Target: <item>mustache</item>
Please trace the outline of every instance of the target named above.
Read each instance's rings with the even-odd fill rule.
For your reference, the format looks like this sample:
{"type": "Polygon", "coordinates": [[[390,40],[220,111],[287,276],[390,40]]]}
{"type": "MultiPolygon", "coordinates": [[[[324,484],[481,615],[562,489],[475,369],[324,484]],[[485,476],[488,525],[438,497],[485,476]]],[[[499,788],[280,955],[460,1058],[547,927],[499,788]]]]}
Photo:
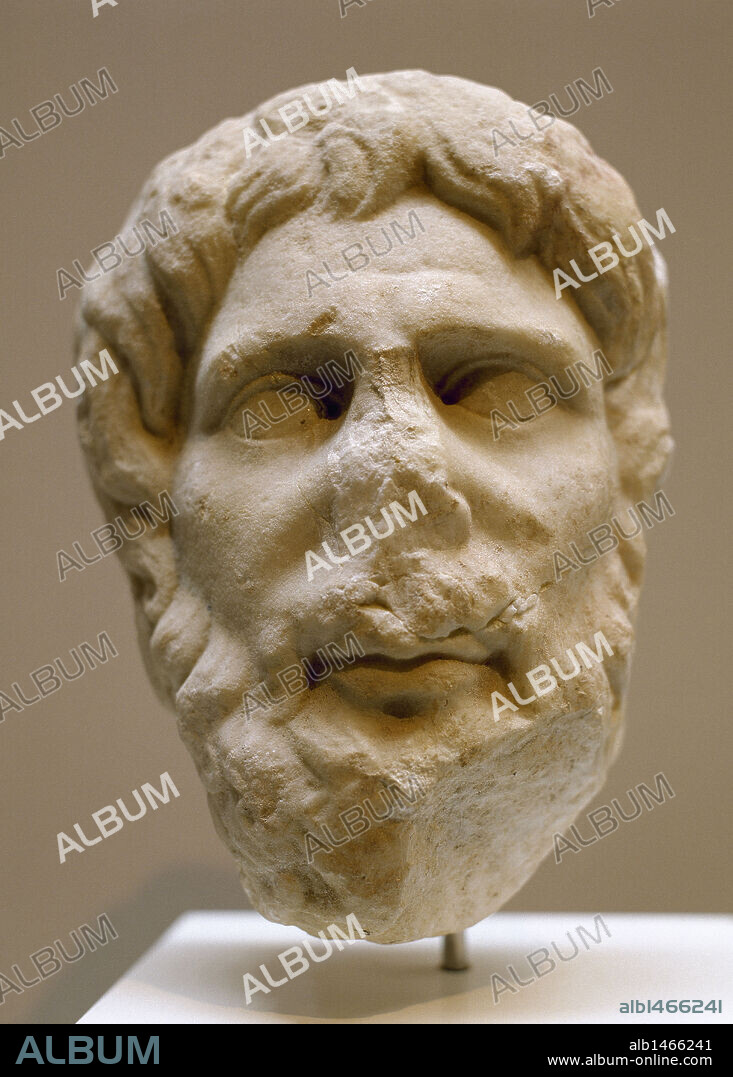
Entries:
{"type": "Polygon", "coordinates": [[[511,631],[511,623],[518,609],[516,596],[504,594],[499,600],[486,599],[469,609],[451,608],[426,613],[420,606],[418,617],[393,606],[383,593],[366,601],[344,601],[343,593],[325,601],[319,612],[301,617],[296,647],[297,656],[311,664],[318,661],[317,656],[333,652],[346,637],[353,641],[352,651],[359,655],[350,659],[356,664],[368,664],[378,668],[411,668],[425,660],[443,658],[484,664],[504,647],[511,631]]]}

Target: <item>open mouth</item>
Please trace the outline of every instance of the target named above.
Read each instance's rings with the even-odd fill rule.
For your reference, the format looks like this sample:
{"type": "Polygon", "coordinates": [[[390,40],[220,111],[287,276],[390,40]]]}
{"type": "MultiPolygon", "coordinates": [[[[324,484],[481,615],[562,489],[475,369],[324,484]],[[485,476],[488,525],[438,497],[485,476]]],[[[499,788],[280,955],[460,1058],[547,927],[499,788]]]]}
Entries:
{"type": "Polygon", "coordinates": [[[436,661],[455,661],[472,662],[476,664],[483,664],[486,659],[458,658],[453,654],[434,652],[410,659],[397,659],[379,654],[367,655],[354,661],[349,668],[353,669],[360,668],[368,668],[387,672],[406,673],[436,661]]]}
{"type": "MultiPolygon", "coordinates": [[[[432,653],[408,659],[398,659],[379,654],[372,654],[357,658],[350,662],[346,670],[340,672],[363,670],[368,670],[384,674],[407,674],[437,662],[472,662],[476,664],[483,664],[487,659],[457,659],[454,655],[438,653],[432,653]]],[[[311,675],[310,670],[315,670],[318,663],[311,658],[305,666],[309,687],[314,688],[324,679],[311,675]]],[[[336,675],[337,671],[333,670],[331,676],[336,675]]]]}
{"type": "Polygon", "coordinates": [[[331,672],[326,683],[343,701],[361,711],[373,710],[398,718],[422,717],[440,707],[447,707],[463,693],[479,692],[482,696],[493,687],[499,687],[500,676],[486,655],[466,658],[439,652],[432,652],[407,659],[396,659],[381,654],[365,655],[341,670],[331,672]]]}
{"type": "Polygon", "coordinates": [[[443,635],[423,636],[415,633],[386,608],[377,618],[370,609],[370,618],[357,622],[350,634],[358,645],[346,655],[339,649],[342,660],[334,662],[327,657],[336,648],[326,641],[302,664],[310,688],[330,686],[340,697],[359,708],[375,708],[398,717],[413,716],[439,700],[444,706],[455,692],[478,690],[482,693],[501,686],[506,663],[508,638],[507,625],[496,615],[480,629],[474,630],[461,626],[443,635]]]}
{"type": "MultiPolygon", "coordinates": [[[[374,639],[366,641],[374,646],[371,652],[359,655],[351,653],[344,663],[346,672],[354,672],[358,670],[369,670],[377,674],[408,674],[434,663],[467,663],[475,665],[485,665],[495,653],[495,648],[488,647],[468,631],[460,629],[439,640],[417,640],[406,646],[393,646],[374,639]]],[[[323,648],[317,654],[310,657],[303,663],[305,673],[311,687],[316,686],[324,680],[323,648]]],[[[336,673],[332,662],[331,675],[336,673]]],[[[339,673],[343,669],[339,663],[339,673]]]]}

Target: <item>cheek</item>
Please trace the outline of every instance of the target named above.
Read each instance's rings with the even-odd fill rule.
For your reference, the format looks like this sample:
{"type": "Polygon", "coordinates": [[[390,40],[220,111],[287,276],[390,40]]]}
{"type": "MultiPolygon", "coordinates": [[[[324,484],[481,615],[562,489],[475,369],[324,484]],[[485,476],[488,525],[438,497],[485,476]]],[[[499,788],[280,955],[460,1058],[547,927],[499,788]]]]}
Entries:
{"type": "Polygon", "coordinates": [[[246,475],[235,471],[215,452],[211,452],[212,442],[210,438],[206,443],[188,447],[181,456],[177,469],[174,495],[181,514],[176,520],[175,543],[180,565],[188,579],[202,585],[207,596],[214,596],[222,583],[243,583],[251,574],[247,555],[255,543],[257,530],[260,526],[261,500],[246,475]]]}
{"type": "Polygon", "coordinates": [[[541,432],[522,431],[522,436],[488,450],[494,459],[488,467],[484,464],[480,490],[474,488],[474,524],[481,524],[481,531],[507,550],[513,550],[519,565],[529,571],[544,570],[554,551],[598,524],[610,519],[616,503],[618,465],[614,443],[603,422],[576,420],[573,425],[561,424],[553,431],[548,423],[541,432]]]}
{"type": "Polygon", "coordinates": [[[291,471],[282,459],[274,463],[252,465],[214,438],[189,445],[180,458],[173,495],[181,513],[176,521],[175,542],[181,568],[189,580],[200,585],[206,595],[225,604],[234,595],[238,601],[242,594],[265,590],[274,577],[292,557],[296,544],[299,551],[306,530],[302,517],[305,501],[298,493],[298,483],[291,477],[291,471]]]}
{"type": "Polygon", "coordinates": [[[538,520],[543,522],[547,540],[555,547],[607,520],[613,512],[616,501],[618,465],[614,443],[605,428],[596,427],[558,445],[558,450],[533,470],[528,486],[530,498],[536,502],[538,520]]]}

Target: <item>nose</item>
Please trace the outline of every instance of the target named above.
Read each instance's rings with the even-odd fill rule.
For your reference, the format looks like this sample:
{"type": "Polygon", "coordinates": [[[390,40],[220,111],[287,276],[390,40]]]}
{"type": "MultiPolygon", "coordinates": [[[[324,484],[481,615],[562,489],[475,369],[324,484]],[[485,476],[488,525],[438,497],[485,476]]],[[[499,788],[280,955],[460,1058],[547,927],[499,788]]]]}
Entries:
{"type": "Polygon", "coordinates": [[[457,463],[448,459],[439,409],[443,406],[427,384],[414,351],[396,350],[375,355],[356,385],[347,416],[329,452],[328,469],[333,491],[330,516],[335,532],[366,520],[372,534],[377,530],[386,541],[378,543],[386,551],[415,548],[416,534],[412,529],[419,528],[419,546],[446,550],[459,548],[469,539],[472,515],[467,501],[456,487],[457,463]],[[394,502],[413,511],[403,527],[390,527],[389,518],[401,515],[384,511],[394,502]],[[416,494],[424,507],[425,515],[417,507],[416,494]]]}

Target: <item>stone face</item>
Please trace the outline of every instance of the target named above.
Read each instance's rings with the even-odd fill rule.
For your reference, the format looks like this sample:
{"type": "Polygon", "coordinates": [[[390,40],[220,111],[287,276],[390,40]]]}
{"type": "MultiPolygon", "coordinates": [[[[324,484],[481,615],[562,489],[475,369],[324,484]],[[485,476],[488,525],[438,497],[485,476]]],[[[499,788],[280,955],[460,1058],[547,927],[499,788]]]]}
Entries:
{"type": "Polygon", "coordinates": [[[497,89],[411,70],[348,81],[323,115],[313,115],[318,86],[289,91],[239,120],[228,120],[157,167],[124,226],[168,209],[178,231],[85,288],[78,342],[80,359],[106,348],[120,361],[121,374],[83,394],[79,426],[94,486],[109,519],[169,490],[179,514],[119,551],[133,583],[141,644],[152,682],[178,715],[180,732],[199,769],[218,831],[237,860],[245,890],[262,915],[313,932],[354,913],[373,942],[398,942],[460,930],[496,910],[522,885],[601,784],[619,745],[634,618],[644,558],[644,532],[600,556],[586,536],[654,492],[671,447],[661,389],[665,356],[665,279],[662,258],[648,247],[557,300],[552,270],[592,272],[588,251],[641,218],[626,183],[564,121],[495,157],[490,133],[527,113],[497,89]],[[574,542],[590,563],[556,578],[554,555],[574,542]],[[570,392],[580,362],[592,372],[570,392]]]}

